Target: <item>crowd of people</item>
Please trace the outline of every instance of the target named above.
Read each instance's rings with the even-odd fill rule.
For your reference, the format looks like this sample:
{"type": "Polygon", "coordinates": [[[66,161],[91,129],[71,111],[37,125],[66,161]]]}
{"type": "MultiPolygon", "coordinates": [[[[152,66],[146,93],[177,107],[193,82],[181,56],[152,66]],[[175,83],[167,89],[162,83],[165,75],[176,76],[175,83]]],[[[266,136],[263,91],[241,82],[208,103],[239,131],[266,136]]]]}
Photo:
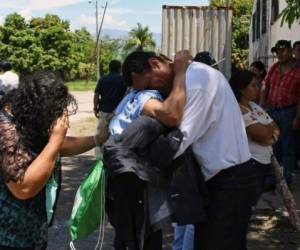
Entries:
{"type": "Polygon", "coordinates": [[[94,97],[94,112],[99,121],[96,135],[77,137],[66,136],[69,125],[69,115],[76,113],[77,104],[58,74],[47,71],[38,71],[18,78],[11,70],[13,66],[8,62],[0,62],[0,97],[0,250],[30,250],[47,249],[47,236],[46,187],[49,180],[56,172],[60,172],[60,157],[80,154],[97,146],[101,150],[96,156],[102,158],[107,173],[106,212],[115,232],[114,246],[116,250],[162,250],[163,228],[166,223],[173,223],[174,229],[173,250],[246,250],[248,225],[254,207],[263,192],[275,189],[276,184],[270,160],[274,154],[283,167],[285,180],[292,190],[293,184],[293,173],[297,160],[297,131],[300,127],[300,42],[292,43],[286,40],[279,40],[272,49],[278,60],[267,69],[261,61],[251,62],[249,69],[237,72],[228,81],[218,69],[218,64],[209,52],[200,52],[193,58],[188,51],[177,52],[173,60],[153,52],[135,51],[128,55],[122,63],[114,59],[109,66],[109,74],[102,77],[97,84],[94,97]]]}

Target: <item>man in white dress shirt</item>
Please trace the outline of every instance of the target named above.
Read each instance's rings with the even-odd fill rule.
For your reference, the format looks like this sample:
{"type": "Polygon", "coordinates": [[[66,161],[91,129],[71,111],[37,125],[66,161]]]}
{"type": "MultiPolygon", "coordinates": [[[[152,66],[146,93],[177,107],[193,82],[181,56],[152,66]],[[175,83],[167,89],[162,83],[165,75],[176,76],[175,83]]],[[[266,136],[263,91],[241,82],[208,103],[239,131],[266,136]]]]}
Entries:
{"type": "MultiPolygon", "coordinates": [[[[206,181],[210,197],[210,201],[207,211],[209,218],[209,222],[204,224],[196,225],[194,250],[245,250],[248,224],[251,214],[251,207],[254,203],[256,191],[256,176],[253,164],[250,159],[247,137],[239,107],[232,91],[225,77],[218,71],[202,63],[192,62],[187,69],[185,76],[186,99],[181,123],[178,119],[181,115],[174,117],[174,125],[178,125],[185,137],[176,156],[181,155],[191,144],[195,155],[206,181]]],[[[165,91],[170,90],[168,105],[173,113],[172,102],[176,108],[177,101],[181,102],[184,95],[173,95],[174,89],[171,85],[174,77],[173,64],[169,61],[150,52],[134,52],[125,59],[123,66],[123,77],[126,83],[137,89],[159,89],[165,91]],[[171,101],[170,96],[174,97],[171,101]]],[[[162,119],[163,115],[161,111],[163,103],[155,99],[151,99],[144,105],[144,113],[162,119]]]]}
{"type": "Polygon", "coordinates": [[[2,96],[11,90],[17,88],[19,83],[19,79],[18,75],[13,72],[11,63],[7,61],[1,61],[0,64],[0,98],[1,100],[2,96]]]}

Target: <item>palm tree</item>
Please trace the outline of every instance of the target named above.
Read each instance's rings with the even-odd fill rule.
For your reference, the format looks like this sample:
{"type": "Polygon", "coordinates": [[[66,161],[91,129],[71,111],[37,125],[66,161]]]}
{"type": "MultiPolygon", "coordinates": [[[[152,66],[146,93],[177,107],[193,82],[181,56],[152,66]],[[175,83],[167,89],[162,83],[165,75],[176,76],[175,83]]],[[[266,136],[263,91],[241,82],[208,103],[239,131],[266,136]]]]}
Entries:
{"type": "Polygon", "coordinates": [[[143,27],[140,23],[137,23],[137,27],[131,29],[131,31],[129,33],[129,38],[125,46],[125,50],[129,51],[134,49],[138,51],[142,51],[145,49],[153,50],[155,47],[155,41],[154,41],[152,33],[149,31],[149,27],[147,26],[143,27]]]}

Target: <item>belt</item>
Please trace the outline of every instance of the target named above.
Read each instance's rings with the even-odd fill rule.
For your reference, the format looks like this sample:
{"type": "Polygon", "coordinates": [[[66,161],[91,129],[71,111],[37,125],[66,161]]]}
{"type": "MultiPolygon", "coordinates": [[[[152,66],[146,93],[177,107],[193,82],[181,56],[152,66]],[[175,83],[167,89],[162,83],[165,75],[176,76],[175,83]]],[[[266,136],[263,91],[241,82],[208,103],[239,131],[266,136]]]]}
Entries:
{"type": "Polygon", "coordinates": [[[275,110],[283,110],[293,108],[294,108],[298,105],[290,105],[286,106],[277,106],[271,107],[275,110]]]}

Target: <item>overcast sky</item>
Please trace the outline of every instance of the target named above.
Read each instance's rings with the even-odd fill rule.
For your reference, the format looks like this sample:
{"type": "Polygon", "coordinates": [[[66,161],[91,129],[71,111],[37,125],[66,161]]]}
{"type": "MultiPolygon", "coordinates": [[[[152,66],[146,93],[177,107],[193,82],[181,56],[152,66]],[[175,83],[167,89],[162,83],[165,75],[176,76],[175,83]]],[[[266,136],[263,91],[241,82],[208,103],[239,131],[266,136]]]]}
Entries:
{"type": "MultiPolygon", "coordinates": [[[[63,19],[70,20],[71,28],[73,30],[83,26],[87,27],[90,32],[95,33],[95,0],[90,5],[88,0],[0,0],[0,24],[4,23],[5,16],[13,12],[17,12],[27,19],[33,17],[44,16],[46,13],[57,14],[63,19]]],[[[129,30],[139,22],[143,25],[148,25],[153,33],[154,32],[161,33],[161,21],[162,5],[208,5],[208,0],[180,0],[167,0],[163,1],[157,0],[108,0],[108,6],[103,27],[105,29],[110,29],[129,30]]],[[[103,7],[106,1],[98,0],[99,6],[99,13],[100,19],[103,12],[103,7]]]]}

